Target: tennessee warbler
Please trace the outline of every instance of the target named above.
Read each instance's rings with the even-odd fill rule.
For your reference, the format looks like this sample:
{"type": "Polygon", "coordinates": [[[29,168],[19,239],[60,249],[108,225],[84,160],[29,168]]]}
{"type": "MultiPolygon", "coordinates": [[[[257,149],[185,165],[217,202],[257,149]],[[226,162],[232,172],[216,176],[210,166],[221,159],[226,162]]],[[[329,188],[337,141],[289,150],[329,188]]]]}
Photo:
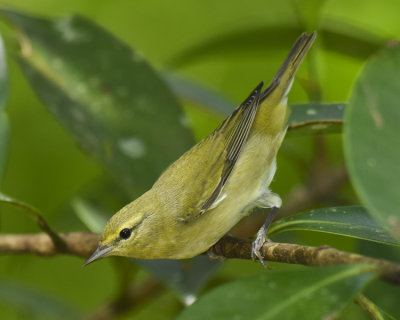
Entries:
{"type": "Polygon", "coordinates": [[[276,156],[286,132],[288,115],[287,97],[292,85],[296,72],[316,37],[316,31],[308,35],[304,33],[298,38],[283,64],[268,87],[262,91],[263,81],[253,90],[249,96],[218,128],[175,161],[159,178],[150,190],[124,207],[110,219],[104,229],[98,248],[86,261],[85,265],[100,258],[113,255],[131,257],[142,259],[183,259],[193,257],[206,251],[231,229],[235,225],[254,207],[271,208],[265,223],[257,233],[257,237],[253,244],[253,257],[257,257],[263,262],[259,250],[266,240],[266,232],[282,202],[279,196],[268,189],[276,170],[276,156]]]}

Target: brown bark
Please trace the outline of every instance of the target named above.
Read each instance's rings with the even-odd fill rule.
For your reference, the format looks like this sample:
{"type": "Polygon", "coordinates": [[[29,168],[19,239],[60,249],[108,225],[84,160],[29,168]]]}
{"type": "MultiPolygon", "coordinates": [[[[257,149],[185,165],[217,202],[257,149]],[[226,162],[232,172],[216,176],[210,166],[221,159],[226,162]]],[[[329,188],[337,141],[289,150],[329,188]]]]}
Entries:
{"type": "MultiPolygon", "coordinates": [[[[393,284],[400,285],[400,264],[378,259],[368,257],[357,254],[340,251],[327,246],[313,247],[294,244],[266,242],[260,250],[262,255],[266,261],[271,261],[294,264],[300,264],[308,266],[364,263],[376,266],[381,274],[381,278],[393,284]]],[[[96,249],[99,238],[99,234],[89,233],[63,233],[59,234],[60,238],[65,242],[65,247],[60,250],[46,233],[21,235],[9,234],[0,234],[0,254],[31,254],[48,257],[60,254],[68,254],[86,258],[96,249]]],[[[242,239],[231,237],[224,237],[212,248],[212,252],[216,255],[226,258],[251,259],[251,240],[242,239]]]]}

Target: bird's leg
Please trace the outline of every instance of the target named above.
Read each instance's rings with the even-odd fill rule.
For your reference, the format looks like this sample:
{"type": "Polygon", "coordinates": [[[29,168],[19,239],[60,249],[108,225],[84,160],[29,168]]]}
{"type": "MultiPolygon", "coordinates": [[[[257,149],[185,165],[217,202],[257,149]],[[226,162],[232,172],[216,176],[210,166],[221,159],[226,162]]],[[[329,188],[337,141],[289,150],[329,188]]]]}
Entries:
{"type": "Polygon", "coordinates": [[[257,236],[252,245],[252,256],[253,260],[258,259],[265,267],[266,265],[260,252],[261,248],[266,241],[270,241],[266,236],[268,229],[279,209],[281,207],[282,201],[278,195],[272,192],[268,192],[261,195],[255,202],[258,207],[265,208],[271,208],[271,209],[264,223],[257,233],[257,236]]]}

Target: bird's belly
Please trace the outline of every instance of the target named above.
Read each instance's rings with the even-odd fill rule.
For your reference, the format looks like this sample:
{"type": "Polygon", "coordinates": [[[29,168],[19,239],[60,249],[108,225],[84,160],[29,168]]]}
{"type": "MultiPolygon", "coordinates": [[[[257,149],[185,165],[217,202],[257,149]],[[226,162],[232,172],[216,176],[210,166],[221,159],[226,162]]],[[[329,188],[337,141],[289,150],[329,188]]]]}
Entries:
{"type": "Polygon", "coordinates": [[[223,189],[218,199],[221,199],[216,207],[207,211],[201,216],[187,223],[183,222],[181,230],[180,238],[185,239],[192,239],[183,243],[177,243],[179,249],[175,250],[175,258],[179,259],[192,257],[207,250],[234,227],[241,219],[251,205],[268,187],[272,179],[276,169],[275,160],[276,153],[275,149],[269,149],[266,147],[270,144],[265,140],[255,139],[249,141],[227,183],[223,189]]]}

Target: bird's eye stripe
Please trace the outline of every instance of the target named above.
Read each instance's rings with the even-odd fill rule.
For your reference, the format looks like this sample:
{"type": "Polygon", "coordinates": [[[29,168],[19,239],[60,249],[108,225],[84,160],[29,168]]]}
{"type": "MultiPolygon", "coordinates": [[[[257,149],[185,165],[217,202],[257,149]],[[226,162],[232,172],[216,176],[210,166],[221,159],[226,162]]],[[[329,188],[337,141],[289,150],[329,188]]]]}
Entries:
{"type": "Polygon", "coordinates": [[[119,236],[116,240],[116,241],[125,240],[129,239],[132,235],[132,231],[142,224],[145,220],[151,216],[152,216],[152,214],[148,214],[145,218],[132,227],[130,228],[125,228],[120,231],[119,236]],[[126,235],[123,234],[126,233],[126,235]],[[129,236],[128,234],[129,232],[129,236]]]}

